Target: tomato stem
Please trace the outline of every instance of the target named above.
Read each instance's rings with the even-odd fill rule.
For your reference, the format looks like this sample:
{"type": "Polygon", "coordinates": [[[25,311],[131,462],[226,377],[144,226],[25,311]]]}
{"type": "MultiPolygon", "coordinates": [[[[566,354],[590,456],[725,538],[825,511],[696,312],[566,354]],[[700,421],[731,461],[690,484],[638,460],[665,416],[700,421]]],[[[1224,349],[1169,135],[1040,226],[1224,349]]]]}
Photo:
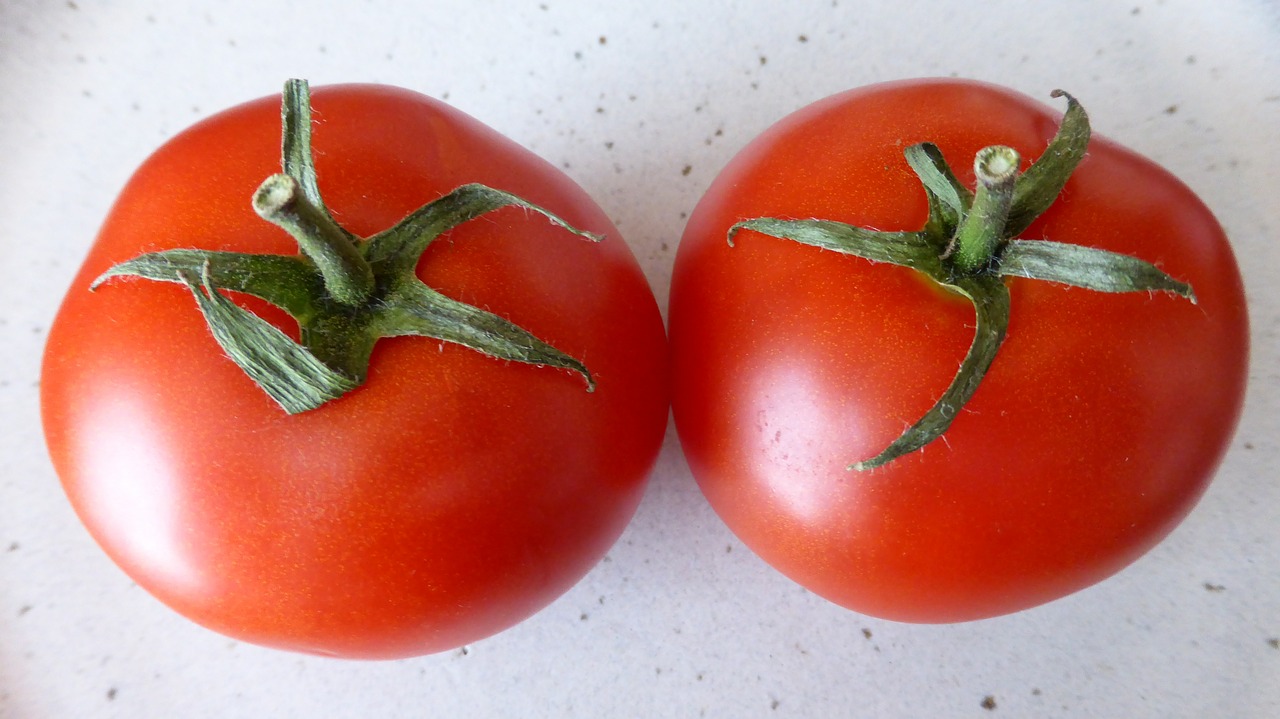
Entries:
{"type": "Polygon", "coordinates": [[[993,260],[1005,233],[1013,200],[1015,183],[1019,173],[1020,156],[1014,149],[999,144],[981,149],[975,157],[974,168],[978,183],[972,206],[961,222],[948,252],[953,270],[960,275],[972,275],[987,269],[993,260]]]}
{"type": "Polygon", "coordinates": [[[267,178],[254,193],[252,204],[257,214],[288,232],[297,242],[301,250],[316,266],[323,278],[325,287],[333,298],[343,304],[354,307],[362,306],[374,292],[375,282],[373,271],[359,250],[347,237],[328,214],[309,201],[302,192],[298,182],[286,174],[276,174],[267,178]]]}
{"type": "Polygon", "coordinates": [[[728,231],[729,245],[743,229],[876,262],[888,263],[915,270],[970,300],[977,315],[974,341],[951,384],[927,413],[876,456],[850,465],[851,470],[869,470],[921,449],[944,434],[977,389],[1005,339],[1011,312],[1007,276],[1054,282],[1101,292],[1167,292],[1195,302],[1194,289],[1141,259],[1096,248],[1052,241],[1017,239],[1053,203],[1084,156],[1091,133],[1087,115],[1073,96],[1054,90],[1053,97],[1067,97],[1068,108],[1052,142],[1026,172],[1020,172],[1020,155],[1010,147],[995,144],[979,151],[975,158],[976,192],[970,193],[952,173],[938,147],[927,142],[906,148],[905,160],[921,181],[929,200],[929,216],[920,232],[878,231],[820,219],[797,220],[763,217],[738,221],[728,231]]]}
{"type": "Polygon", "coordinates": [[[600,241],[602,236],[575,227],[546,209],[503,191],[472,182],[427,203],[393,226],[364,240],[337,224],[320,196],[310,145],[310,94],[306,81],[289,80],[282,97],[282,173],[267,178],[253,195],[252,204],[258,215],[287,231],[299,245],[301,255],[277,255],[176,248],[142,255],[113,266],[92,282],[91,290],[113,277],[131,276],[186,285],[220,348],[268,395],[290,414],[312,410],[359,386],[367,377],[373,345],[384,337],[419,336],[454,343],[502,360],[564,369],[581,374],[591,392],[596,382],[585,364],[501,316],[447,297],[422,283],[415,272],[425,250],[436,238],[458,225],[504,207],[517,207],[544,217],[553,224],[590,241],[600,241]],[[277,306],[298,321],[299,342],[263,318],[223,297],[222,290],[250,294],[277,306]]]}

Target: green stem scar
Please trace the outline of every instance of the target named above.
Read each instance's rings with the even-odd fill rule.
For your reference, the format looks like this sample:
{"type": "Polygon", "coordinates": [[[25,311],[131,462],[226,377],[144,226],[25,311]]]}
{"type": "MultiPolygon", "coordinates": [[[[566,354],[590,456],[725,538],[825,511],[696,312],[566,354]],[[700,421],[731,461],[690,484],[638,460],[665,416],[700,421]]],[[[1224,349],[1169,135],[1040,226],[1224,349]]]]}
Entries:
{"type": "Polygon", "coordinates": [[[993,363],[1006,335],[1010,316],[1010,299],[1005,277],[1018,277],[1060,283],[1102,292],[1168,292],[1196,302],[1191,285],[1174,279],[1145,260],[1104,250],[1054,241],[1017,239],[1018,235],[1053,204],[1085,153],[1090,135],[1088,117],[1076,99],[1057,89],[1051,96],[1067,98],[1068,107],[1056,134],[1038,160],[1021,173],[1018,152],[997,144],[980,150],[975,159],[976,191],[971,191],[958,181],[937,147],[926,142],[906,149],[906,161],[924,186],[930,212],[924,227],[917,232],[876,231],[820,219],[753,218],[735,223],[727,233],[730,245],[745,230],[846,254],[875,263],[886,263],[912,269],[971,301],[976,313],[975,337],[954,380],[927,412],[877,455],[851,464],[850,470],[869,470],[889,463],[926,446],[943,435],[970,399],[993,363]]]}
{"type": "Polygon", "coordinates": [[[110,268],[91,284],[93,290],[115,277],[129,276],[186,285],[220,348],[265,392],[290,415],[314,409],[363,384],[374,344],[383,337],[420,336],[458,344],[498,359],[563,369],[580,375],[591,392],[595,381],[585,364],[502,317],[446,297],[418,280],[415,270],[422,255],[437,237],[458,225],[503,207],[516,206],[535,213],[570,233],[594,242],[602,237],[573,227],[552,213],[514,195],[479,184],[464,185],[416,210],[396,225],[369,238],[357,237],[336,222],[321,198],[311,152],[310,92],[305,80],[289,80],[282,95],[282,172],[268,177],[251,197],[254,211],[292,236],[300,249],[295,256],[179,249],[143,254],[110,268]],[[300,342],[223,296],[223,290],[253,295],[283,309],[299,323],[300,342]]]}

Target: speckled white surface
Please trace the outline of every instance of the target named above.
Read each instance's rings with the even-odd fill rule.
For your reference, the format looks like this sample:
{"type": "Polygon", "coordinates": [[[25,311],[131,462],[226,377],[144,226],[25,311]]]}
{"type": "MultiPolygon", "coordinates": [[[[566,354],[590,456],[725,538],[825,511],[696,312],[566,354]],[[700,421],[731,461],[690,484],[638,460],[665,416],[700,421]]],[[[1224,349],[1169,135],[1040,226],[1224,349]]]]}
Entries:
{"type": "Polygon", "coordinates": [[[433,2],[210,2],[2,0],[0,8],[0,456],[0,718],[73,717],[1091,717],[1280,717],[1280,290],[1280,6],[1265,0],[916,1],[456,0],[433,2]],[[664,306],[672,261],[685,216],[721,166],[751,137],[793,109],[840,90],[888,78],[951,74],[998,82],[1040,97],[1061,86],[1085,101],[1097,130],[1152,157],[1189,183],[1219,215],[1242,260],[1253,321],[1252,383],[1241,428],[1215,484],[1188,521],[1152,553],[1118,576],[1075,596],[1014,616],[959,626],[909,626],[874,620],[831,606],[768,569],[729,533],[702,500],[671,431],[634,523],[600,566],[547,610],[506,633],[449,654],[391,663],[353,663],[300,657],[237,643],[190,624],[148,597],[107,560],[74,518],[45,455],[38,420],[38,366],[45,333],[63,292],[117,190],[139,161],[172,134],[214,111],[278,90],[284,77],[392,83],[441,97],[564,168],[604,206],[632,245],[664,306]]]}

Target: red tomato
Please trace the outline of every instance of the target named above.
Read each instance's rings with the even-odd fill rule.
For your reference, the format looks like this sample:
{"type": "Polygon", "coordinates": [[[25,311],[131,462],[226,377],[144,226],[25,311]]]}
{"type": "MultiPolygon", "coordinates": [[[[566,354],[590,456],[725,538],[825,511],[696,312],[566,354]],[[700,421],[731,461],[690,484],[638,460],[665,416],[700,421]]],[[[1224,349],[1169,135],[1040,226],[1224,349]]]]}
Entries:
{"type": "Polygon", "coordinates": [[[1083,245],[1136,256],[1193,285],[1199,304],[1165,293],[1108,294],[1035,280],[1007,279],[1012,308],[1007,338],[977,392],[941,439],[872,471],[849,471],[847,465],[874,456],[926,412],[951,381],[974,335],[974,306],[918,273],[747,231],[726,243],[728,228],[747,217],[818,218],[883,230],[919,231],[929,214],[924,190],[902,156],[909,144],[935,142],[966,187],[974,187],[973,157],[984,145],[1003,144],[1034,160],[1053,137],[1061,114],[1009,90],[963,80],[925,80],[875,85],[827,98],[786,118],[748,145],[715,180],[688,222],[675,263],[669,317],[673,359],[673,406],[680,439],[701,490],[729,527],[768,563],[817,594],[860,612],[910,622],[953,622],[994,616],[1038,605],[1096,583],[1134,561],[1171,531],[1202,495],[1230,440],[1242,405],[1248,352],[1246,307],[1238,268],[1220,225],[1188,188],[1152,162],[1097,136],[1056,202],[1020,236],[1083,245]]]}
{"type": "MultiPolygon", "coordinates": [[[[260,181],[280,169],[280,96],[259,99],[211,117],[170,140],[137,170],[111,211],[51,330],[42,373],[43,420],[51,456],[75,510],[102,547],[136,581],[174,609],[209,628],[249,642],[304,652],[364,658],[400,657],[444,650],[491,635],[524,619],[568,589],[600,559],[633,515],[663,435],[667,416],[666,344],[660,312],[638,264],[602,210],[564,174],[480,123],[437,101],[396,88],[352,85],[316,89],[314,144],[319,185],[338,223],[361,237],[378,232],[463,183],[482,182],[548,208],[575,226],[606,235],[599,244],[584,240],[523,209],[505,208],[461,225],[430,246],[416,270],[422,280],[445,295],[498,313],[589,365],[597,384],[593,393],[571,372],[492,359],[468,348],[419,337],[393,337],[377,343],[365,385],[316,409],[288,416],[220,351],[187,289],[175,284],[118,279],[90,293],[88,286],[104,269],[144,252],[180,247],[296,255],[290,236],[257,216],[249,202],[260,181]]],[[[235,301],[298,335],[282,311],[240,295],[235,301]]]]}

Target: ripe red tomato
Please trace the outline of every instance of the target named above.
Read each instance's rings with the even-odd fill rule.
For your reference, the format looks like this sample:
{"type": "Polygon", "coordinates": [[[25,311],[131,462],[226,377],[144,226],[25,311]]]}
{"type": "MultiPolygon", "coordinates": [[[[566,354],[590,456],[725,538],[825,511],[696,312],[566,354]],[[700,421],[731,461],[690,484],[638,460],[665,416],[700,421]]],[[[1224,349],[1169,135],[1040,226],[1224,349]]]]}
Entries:
{"type": "MultiPolygon", "coordinates": [[[[588,365],[596,383],[592,393],[573,372],[495,359],[449,342],[396,336],[377,342],[365,385],[318,408],[288,416],[218,348],[189,291],[180,285],[118,278],[90,293],[93,278],[142,252],[181,248],[297,255],[290,236],[256,216],[250,201],[258,184],[281,167],[281,96],[250,102],[211,117],[170,140],[138,169],[111,210],[51,329],[42,374],[43,417],[49,449],[70,501],[94,538],[131,577],[174,609],[209,628],[249,642],[292,650],[359,658],[399,657],[445,650],[495,633],[534,613],[570,587],[600,559],[633,515],[663,435],[667,416],[666,341],[659,309],[638,264],[603,211],[563,173],[480,123],[434,100],[393,87],[350,85],[316,89],[314,143],[317,182],[338,224],[365,238],[461,185],[477,182],[518,195],[605,239],[591,243],[522,208],[505,207],[458,226],[429,246],[416,268],[418,278],[444,295],[497,313],[588,365]]],[[[234,295],[234,301],[298,337],[298,329],[283,312],[253,297],[234,295]]]]}
{"type": "Polygon", "coordinates": [[[1162,168],[1111,142],[1096,136],[1059,198],[1019,236],[1100,248],[1141,258],[1193,286],[1198,303],[1165,293],[1110,294],[1025,278],[1005,279],[1012,307],[1006,340],[977,391],[941,439],[871,471],[846,468],[881,451],[930,408],[954,376],[974,336],[974,305],[919,273],[745,230],[726,242],[729,228],[750,217],[817,218],[882,230],[918,231],[930,213],[925,192],[904,158],[904,148],[919,142],[936,143],[964,186],[975,187],[974,157],[985,145],[1009,145],[1027,159],[1038,158],[1055,133],[1060,113],[1009,90],[964,80],[922,80],[874,85],[828,98],[790,115],[749,144],[717,177],[689,220],[675,261],[669,315],[673,360],[673,407],[680,440],[701,490],[729,527],[768,563],[817,594],[862,613],[911,622],[953,622],[988,617],[1035,606],[1096,583],[1135,560],[1172,530],[1201,497],[1227,446],[1241,410],[1248,350],[1246,307],[1238,268],[1220,225],[1191,191],[1162,168]]]}

